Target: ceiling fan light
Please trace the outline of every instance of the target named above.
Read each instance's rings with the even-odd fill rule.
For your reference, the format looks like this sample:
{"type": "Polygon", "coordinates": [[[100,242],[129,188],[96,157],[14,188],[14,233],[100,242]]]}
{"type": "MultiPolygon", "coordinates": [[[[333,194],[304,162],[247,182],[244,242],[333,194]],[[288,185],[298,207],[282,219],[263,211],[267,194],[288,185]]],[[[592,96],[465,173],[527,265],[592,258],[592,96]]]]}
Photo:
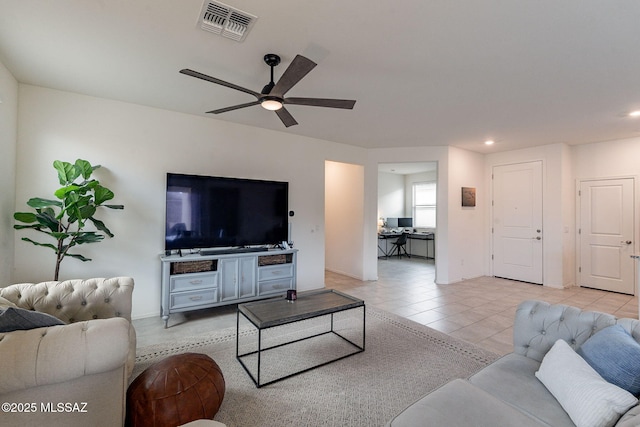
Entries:
{"type": "Polygon", "coordinates": [[[282,102],[279,101],[274,99],[267,99],[261,102],[261,106],[266,109],[271,111],[275,111],[281,109],[283,106],[282,102]]]}

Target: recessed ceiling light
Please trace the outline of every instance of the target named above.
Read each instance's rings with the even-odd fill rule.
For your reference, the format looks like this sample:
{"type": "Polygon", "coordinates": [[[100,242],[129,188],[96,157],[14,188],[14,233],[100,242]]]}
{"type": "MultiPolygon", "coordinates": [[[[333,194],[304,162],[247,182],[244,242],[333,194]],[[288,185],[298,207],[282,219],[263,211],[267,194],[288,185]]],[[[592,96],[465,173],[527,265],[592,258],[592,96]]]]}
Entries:
{"type": "Polygon", "coordinates": [[[493,145],[494,143],[494,141],[492,140],[487,140],[483,143],[486,145],[493,145]]]}
{"type": "Polygon", "coordinates": [[[633,111],[629,113],[629,116],[632,117],[640,117],[640,110],[635,110],[637,111],[633,111]]]}

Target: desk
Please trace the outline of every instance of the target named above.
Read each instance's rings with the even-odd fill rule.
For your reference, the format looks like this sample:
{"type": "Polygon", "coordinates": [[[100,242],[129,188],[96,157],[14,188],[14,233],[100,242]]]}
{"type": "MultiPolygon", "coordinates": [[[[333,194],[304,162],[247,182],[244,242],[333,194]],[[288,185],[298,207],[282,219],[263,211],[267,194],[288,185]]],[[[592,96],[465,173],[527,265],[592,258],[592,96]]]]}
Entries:
{"type": "MultiPolygon", "coordinates": [[[[383,258],[387,259],[390,254],[388,243],[389,239],[396,239],[402,235],[402,233],[396,232],[384,232],[378,234],[378,243],[379,255],[378,258],[383,258]],[[381,245],[384,240],[384,249],[381,245]]],[[[390,248],[393,249],[393,246],[390,248]]]]}
{"type": "Polygon", "coordinates": [[[426,258],[430,258],[435,259],[435,233],[412,233],[408,235],[409,246],[408,250],[411,256],[423,256],[426,258]],[[423,246],[425,251],[423,254],[422,250],[423,246]],[[422,245],[422,241],[424,241],[424,246],[422,245]]]}
{"type": "MultiPolygon", "coordinates": [[[[435,259],[435,234],[431,232],[427,233],[423,232],[415,232],[413,233],[407,233],[407,251],[409,255],[435,259]],[[424,240],[424,246],[422,243],[424,240]]],[[[402,233],[396,232],[386,232],[378,234],[378,258],[388,258],[390,254],[389,240],[395,241],[402,233]]]]}

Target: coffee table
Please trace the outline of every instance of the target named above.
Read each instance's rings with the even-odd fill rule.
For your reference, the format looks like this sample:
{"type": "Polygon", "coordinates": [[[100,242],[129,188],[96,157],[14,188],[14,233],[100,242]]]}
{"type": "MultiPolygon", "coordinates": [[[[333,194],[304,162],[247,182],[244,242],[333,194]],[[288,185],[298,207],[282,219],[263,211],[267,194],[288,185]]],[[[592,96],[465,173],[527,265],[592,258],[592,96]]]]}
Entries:
{"type": "MultiPolygon", "coordinates": [[[[240,363],[258,388],[345,358],[364,351],[365,347],[365,305],[364,301],[332,289],[300,293],[295,301],[291,302],[283,298],[277,298],[247,303],[238,305],[237,315],[236,358],[240,363]],[[248,320],[257,330],[257,350],[240,353],[240,318],[248,320]],[[272,345],[263,341],[263,334],[269,329],[305,321],[313,318],[316,328],[308,328],[309,334],[304,327],[294,333],[285,333],[286,328],[274,329],[276,337],[281,334],[285,341],[272,345]],[[322,360],[289,372],[289,368],[296,365],[292,359],[307,357],[301,351],[309,351],[309,361],[323,351],[331,352],[334,348],[342,350],[337,356],[331,355],[328,360],[322,360]],[[359,309],[362,313],[361,333],[350,326],[344,329],[339,329],[346,321],[333,318],[339,313],[359,309]],[[279,365],[270,369],[283,373],[272,379],[263,382],[260,377],[264,370],[263,359],[267,352],[289,347],[275,355],[268,361],[279,365]],[[309,340],[309,346],[301,347],[299,343],[309,340]],[[247,365],[250,358],[252,362],[253,370],[247,365]],[[325,329],[318,332],[313,330],[318,327],[325,329]],[[360,339],[353,338],[355,332],[360,339]],[[293,337],[288,339],[288,334],[293,337]]],[[[242,334],[252,339],[256,334],[242,334]]]]}

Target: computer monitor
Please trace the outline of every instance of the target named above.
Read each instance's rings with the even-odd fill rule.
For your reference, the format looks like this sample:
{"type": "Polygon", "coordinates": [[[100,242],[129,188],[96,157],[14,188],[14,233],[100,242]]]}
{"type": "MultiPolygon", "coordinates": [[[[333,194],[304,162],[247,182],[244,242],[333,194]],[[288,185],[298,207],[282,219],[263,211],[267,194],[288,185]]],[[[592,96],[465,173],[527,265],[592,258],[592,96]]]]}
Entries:
{"type": "Polygon", "coordinates": [[[398,228],[399,226],[398,222],[398,218],[387,218],[386,221],[386,227],[389,228],[398,228]]]}
{"type": "Polygon", "coordinates": [[[413,227],[413,223],[412,218],[398,218],[398,227],[405,228],[409,227],[413,227]]]}

